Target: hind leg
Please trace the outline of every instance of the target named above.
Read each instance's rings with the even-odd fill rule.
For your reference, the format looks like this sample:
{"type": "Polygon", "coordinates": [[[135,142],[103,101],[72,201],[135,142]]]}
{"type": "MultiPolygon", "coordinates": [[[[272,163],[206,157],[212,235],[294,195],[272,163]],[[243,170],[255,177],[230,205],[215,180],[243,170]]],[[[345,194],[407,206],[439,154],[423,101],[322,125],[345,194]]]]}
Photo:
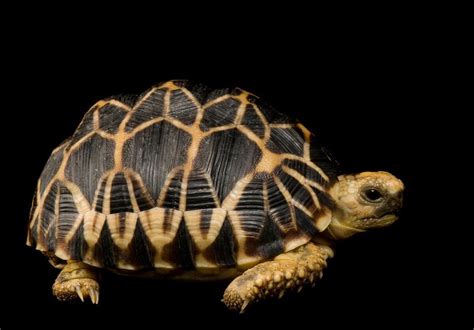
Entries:
{"type": "Polygon", "coordinates": [[[85,298],[90,297],[92,303],[97,304],[99,300],[99,289],[97,269],[78,261],[69,260],[56,279],[53,285],[52,290],[57,299],[61,301],[73,300],[79,298],[83,302],[85,298]]]}

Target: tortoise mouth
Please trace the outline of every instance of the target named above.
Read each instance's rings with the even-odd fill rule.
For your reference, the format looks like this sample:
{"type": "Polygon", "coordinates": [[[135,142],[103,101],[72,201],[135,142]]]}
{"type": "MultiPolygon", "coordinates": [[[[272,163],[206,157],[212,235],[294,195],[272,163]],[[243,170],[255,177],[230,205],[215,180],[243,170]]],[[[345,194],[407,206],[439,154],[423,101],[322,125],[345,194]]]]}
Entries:
{"type": "Polygon", "coordinates": [[[399,219],[399,211],[392,211],[390,212],[384,213],[383,215],[376,217],[371,217],[363,218],[357,221],[357,228],[361,229],[376,228],[381,228],[392,224],[399,219]]]}

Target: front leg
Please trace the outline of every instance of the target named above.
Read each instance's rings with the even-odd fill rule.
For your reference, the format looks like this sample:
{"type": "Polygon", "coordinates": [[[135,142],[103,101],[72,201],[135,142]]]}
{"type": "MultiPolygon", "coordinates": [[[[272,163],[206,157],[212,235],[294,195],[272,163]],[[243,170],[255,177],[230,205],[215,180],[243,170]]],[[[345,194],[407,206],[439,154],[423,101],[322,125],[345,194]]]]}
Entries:
{"type": "Polygon", "coordinates": [[[59,301],[73,300],[78,298],[83,302],[85,298],[90,297],[92,303],[97,304],[99,300],[99,289],[97,269],[79,261],[69,260],[60,273],[52,287],[53,293],[59,301]]]}
{"type": "Polygon", "coordinates": [[[278,256],[273,260],[259,264],[248,270],[232,281],[225,291],[223,301],[228,308],[232,310],[238,310],[242,313],[247,306],[256,301],[272,297],[277,297],[281,298],[287,290],[292,290],[296,289],[299,291],[306,285],[314,285],[316,279],[322,277],[322,270],[327,266],[326,259],[332,255],[332,250],[326,246],[320,246],[310,242],[296,249],[282,254],[278,256]]]}

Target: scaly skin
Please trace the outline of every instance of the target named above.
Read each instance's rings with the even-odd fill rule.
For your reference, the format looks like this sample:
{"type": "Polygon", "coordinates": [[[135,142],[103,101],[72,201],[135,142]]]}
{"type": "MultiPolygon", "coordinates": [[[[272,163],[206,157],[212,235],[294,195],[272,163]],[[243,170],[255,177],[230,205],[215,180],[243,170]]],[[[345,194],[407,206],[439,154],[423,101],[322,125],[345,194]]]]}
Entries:
{"type": "Polygon", "coordinates": [[[231,282],[224,293],[223,301],[229,309],[243,312],[248,305],[256,301],[272,297],[276,297],[281,298],[287,290],[296,290],[300,291],[304,286],[315,284],[315,280],[322,277],[322,271],[326,266],[326,259],[332,255],[332,251],[329,247],[323,246],[319,246],[313,243],[309,243],[292,251],[279,255],[272,261],[259,264],[248,270],[231,282]]]}
{"type": "Polygon", "coordinates": [[[53,293],[59,301],[73,300],[78,298],[84,302],[84,298],[90,297],[92,303],[97,304],[99,300],[99,285],[97,281],[97,272],[94,268],[79,261],[69,260],[56,279],[52,287],[53,293]]]}

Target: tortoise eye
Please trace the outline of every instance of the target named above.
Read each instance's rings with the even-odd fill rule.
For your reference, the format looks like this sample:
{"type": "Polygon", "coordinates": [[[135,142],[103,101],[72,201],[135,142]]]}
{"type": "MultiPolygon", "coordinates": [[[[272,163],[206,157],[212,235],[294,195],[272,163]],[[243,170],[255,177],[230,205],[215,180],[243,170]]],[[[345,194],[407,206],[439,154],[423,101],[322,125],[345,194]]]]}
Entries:
{"type": "Polygon", "coordinates": [[[379,202],[382,200],[383,196],[378,190],[373,188],[370,188],[363,191],[362,195],[364,198],[365,199],[370,202],[379,202]]]}

